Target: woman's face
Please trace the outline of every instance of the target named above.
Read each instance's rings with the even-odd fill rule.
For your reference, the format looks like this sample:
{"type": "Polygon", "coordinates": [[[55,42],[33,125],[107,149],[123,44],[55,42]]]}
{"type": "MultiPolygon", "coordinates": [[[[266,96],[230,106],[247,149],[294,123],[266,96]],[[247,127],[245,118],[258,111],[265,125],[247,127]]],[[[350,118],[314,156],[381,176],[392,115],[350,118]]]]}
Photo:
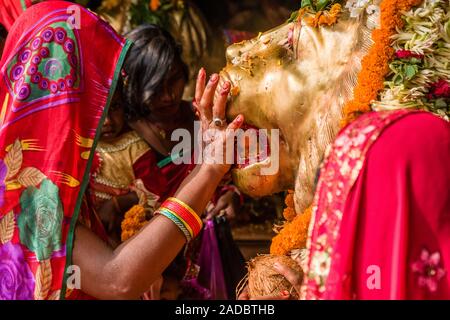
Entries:
{"type": "Polygon", "coordinates": [[[151,99],[149,106],[151,117],[158,119],[165,119],[170,118],[179,112],[184,89],[186,82],[186,77],[181,62],[175,62],[172,66],[160,87],[151,99]]]}

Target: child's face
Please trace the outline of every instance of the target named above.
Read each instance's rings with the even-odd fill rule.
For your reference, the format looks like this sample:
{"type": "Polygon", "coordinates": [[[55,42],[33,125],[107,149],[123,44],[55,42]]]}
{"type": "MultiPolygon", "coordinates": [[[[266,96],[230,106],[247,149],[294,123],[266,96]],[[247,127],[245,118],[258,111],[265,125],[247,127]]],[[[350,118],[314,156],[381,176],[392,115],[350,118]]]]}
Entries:
{"type": "Polygon", "coordinates": [[[149,107],[152,115],[156,118],[166,119],[171,117],[179,112],[183,94],[186,83],[183,68],[181,63],[177,62],[172,67],[172,68],[154,97],[152,97],[152,101],[149,107]]]}
{"type": "Polygon", "coordinates": [[[108,114],[104,122],[101,133],[101,141],[108,141],[113,139],[120,135],[124,127],[125,122],[124,117],[124,112],[122,106],[120,91],[116,90],[111,103],[108,114]]]}

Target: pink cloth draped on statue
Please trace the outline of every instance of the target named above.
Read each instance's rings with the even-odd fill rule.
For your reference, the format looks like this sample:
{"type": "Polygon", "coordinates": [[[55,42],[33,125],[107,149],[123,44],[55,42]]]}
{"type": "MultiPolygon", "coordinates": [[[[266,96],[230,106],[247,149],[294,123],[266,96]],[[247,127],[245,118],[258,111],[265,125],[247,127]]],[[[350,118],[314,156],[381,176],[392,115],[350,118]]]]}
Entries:
{"type": "Polygon", "coordinates": [[[367,114],[345,128],[336,139],[331,150],[323,164],[315,198],[308,246],[309,252],[309,261],[305,276],[302,297],[306,299],[450,299],[450,150],[450,127],[449,123],[429,113],[419,112],[396,111],[367,114]]]}

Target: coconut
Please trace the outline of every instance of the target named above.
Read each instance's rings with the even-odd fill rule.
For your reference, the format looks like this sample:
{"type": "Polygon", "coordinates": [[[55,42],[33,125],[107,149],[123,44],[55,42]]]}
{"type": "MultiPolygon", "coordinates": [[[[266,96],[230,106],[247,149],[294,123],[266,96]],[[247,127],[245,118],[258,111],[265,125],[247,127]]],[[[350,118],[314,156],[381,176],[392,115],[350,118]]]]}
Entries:
{"type": "Polygon", "coordinates": [[[274,269],[273,265],[277,262],[287,266],[295,270],[301,274],[303,278],[303,271],[299,264],[290,257],[282,255],[261,255],[249,261],[248,266],[248,292],[250,297],[275,296],[280,296],[282,291],[288,291],[293,299],[299,299],[298,294],[291,284],[284,276],[280,274],[274,269]]]}

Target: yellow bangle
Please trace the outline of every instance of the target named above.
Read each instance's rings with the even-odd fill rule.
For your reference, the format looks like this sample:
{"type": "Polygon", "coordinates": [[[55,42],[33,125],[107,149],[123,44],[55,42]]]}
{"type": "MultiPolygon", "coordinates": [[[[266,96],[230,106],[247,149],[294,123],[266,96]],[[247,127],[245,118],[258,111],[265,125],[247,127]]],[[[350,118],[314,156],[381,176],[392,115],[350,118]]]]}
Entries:
{"type": "Polygon", "coordinates": [[[172,201],[177,203],[182,206],[186,209],[192,214],[199,224],[201,226],[203,226],[203,222],[202,221],[196,212],[188,205],[182,201],[176,198],[172,197],[171,197],[166,200],[171,201],[172,201]]]}
{"type": "Polygon", "coordinates": [[[174,211],[169,209],[170,208],[165,207],[160,209],[162,210],[166,210],[171,213],[183,223],[183,224],[189,232],[192,238],[193,236],[194,238],[194,234],[192,229],[188,223],[183,219],[174,211]]]}

